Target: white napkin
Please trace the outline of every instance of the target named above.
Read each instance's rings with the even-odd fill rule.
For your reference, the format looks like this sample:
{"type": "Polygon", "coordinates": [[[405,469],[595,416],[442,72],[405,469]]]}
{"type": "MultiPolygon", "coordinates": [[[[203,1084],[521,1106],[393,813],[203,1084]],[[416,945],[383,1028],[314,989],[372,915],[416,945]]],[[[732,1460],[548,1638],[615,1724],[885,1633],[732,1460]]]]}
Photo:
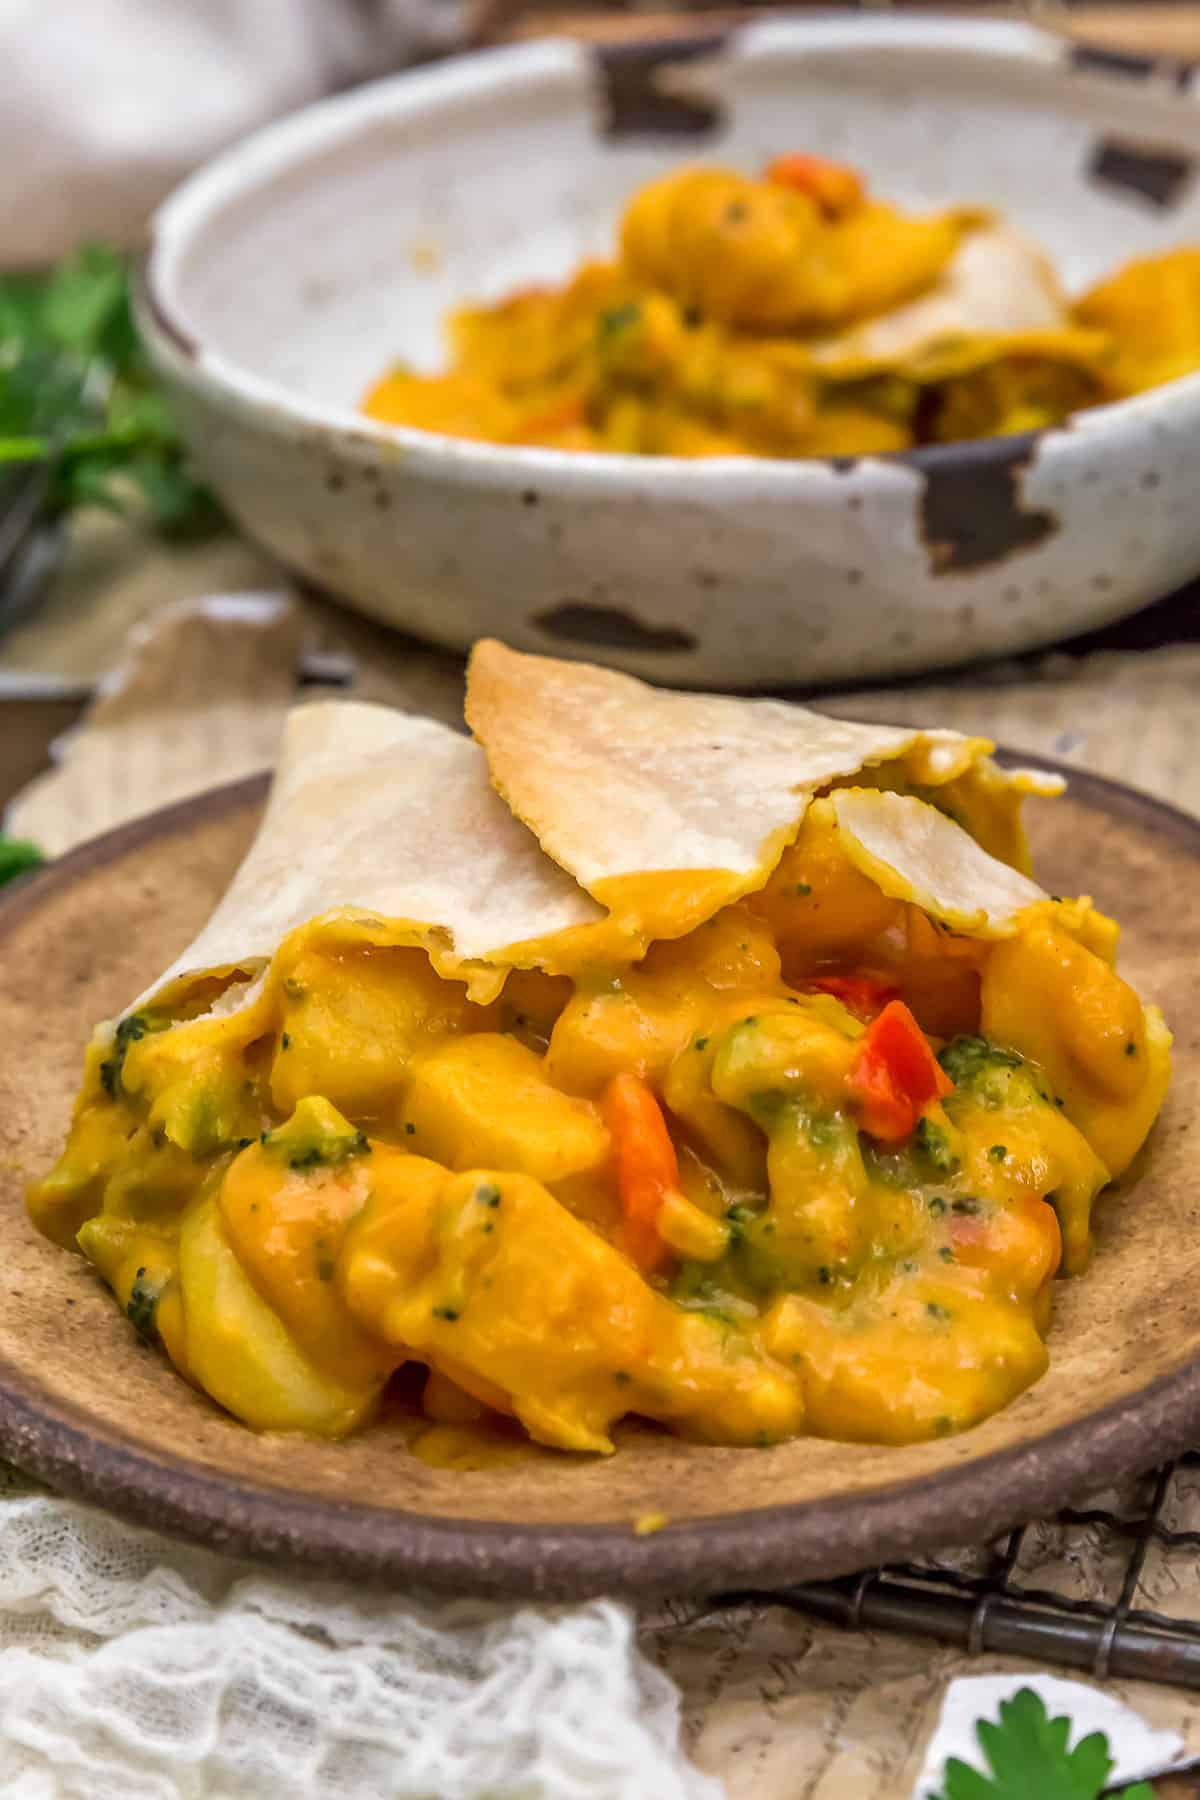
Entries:
{"type": "Polygon", "coordinates": [[[638,1650],[631,1610],[609,1602],[515,1609],[467,1600],[422,1601],[369,1583],[341,1584],[263,1569],[129,1527],[101,1512],[38,1492],[0,1465],[0,1793],[8,1800],[405,1800],[722,1800],[721,1784],[690,1766],[681,1747],[679,1692],[638,1650]]]}
{"type": "Polygon", "coordinates": [[[0,66],[3,70],[6,141],[20,149],[0,160],[0,265],[22,267],[49,261],[87,239],[137,242],[149,211],[179,178],[230,142],[280,114],[360,80],[389,73],[419,51],[452,45],[463,35],[465,16],[456,0],[103,0],[0,0],[0,66]]]}
{"type": "Polygon", "coordinates": [[[1187,1759],[1183,1738],[1174,1732],[1151,1729],[1134,1711],[1090,1684],[1032,1672],[962,1678],[951,1683],[944,1697],[940,1717],[927,1748],[925,1762],[913,1791],[913,1800],[929,1800],[943,1791],[946,1761],[953,1756],[986,1774],[987,1766],[975,1733],[976,1720],[998,1720],[1000,1703],[1027,1687],[1040,1696],[1051,1718],[1067,1715],[1072,1721],[1071,1747],[1097,1730],[1105,1733],[1114,1765],[1109,1782],[1116,1787],[1163,1774],[1187,1759]]]}

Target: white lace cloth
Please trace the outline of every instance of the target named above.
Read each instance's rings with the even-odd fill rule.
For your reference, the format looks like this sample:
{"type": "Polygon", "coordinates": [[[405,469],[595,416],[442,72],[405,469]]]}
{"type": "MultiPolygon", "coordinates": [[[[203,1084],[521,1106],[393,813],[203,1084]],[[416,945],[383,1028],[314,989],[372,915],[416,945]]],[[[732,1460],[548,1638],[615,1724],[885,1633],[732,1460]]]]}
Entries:
{"type": "Polygon", "coordinates": [[[286,1577],[124,1526],[106,1514],[45,1495],[0,1472],[0,1793],[15,1800],[393,1800],[720,1800],[721,1786],[689,1766],[680,1749],[678,1691],[638,1651],[632,1612],[608,1601],[560,1609],[502,1609],[471,1602],[425,1603],[336,1584],[286,1577]]]}

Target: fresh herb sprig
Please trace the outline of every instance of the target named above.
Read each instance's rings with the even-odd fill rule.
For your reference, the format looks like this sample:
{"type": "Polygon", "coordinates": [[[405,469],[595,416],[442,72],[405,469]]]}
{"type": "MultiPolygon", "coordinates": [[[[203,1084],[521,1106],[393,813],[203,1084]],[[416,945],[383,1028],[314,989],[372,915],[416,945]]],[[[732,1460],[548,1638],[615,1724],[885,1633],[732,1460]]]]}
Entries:
{"type": "Polygon", "coordinates": [[[46,505],[52,515],[90,505],[123,512],[138,504],[155,528],[170,536],[197,536],[218,527],[223,518],[215,498],[192,474],[181,438],[145,353],[131,309],[129,263],[114,250],[93,244],[44,275],[0,277],[0,473],[21,465],[46,464],[50,475],[46,505]]]}
{"type": "MultiPolygon", "coordinates": [[[[985,1775],[957,1758],[947,1760],[943,1793],[934,1800],[1099,1800],[1114,1766],[1105,1733],[1095,1731],[1068,1750],[1072,1722],[1065,1715],[1051,1719],[1040,1696],[1030,1688],[1021,1688],[1012,1698],[1000,1702],[998,1723],[980,1719],[975,1732],[990,1771],[985,1775]]],[[[1156,1800],[1152,1789],[1145,1781],[1122,1790],[1121,1800],[1156,1800]]]]}
{"type": "Polygon", "coordinates": [[[28,840],[13,838],[0,833],[0,886],[40,866],[45,859],[38,847],[28,840]]]}

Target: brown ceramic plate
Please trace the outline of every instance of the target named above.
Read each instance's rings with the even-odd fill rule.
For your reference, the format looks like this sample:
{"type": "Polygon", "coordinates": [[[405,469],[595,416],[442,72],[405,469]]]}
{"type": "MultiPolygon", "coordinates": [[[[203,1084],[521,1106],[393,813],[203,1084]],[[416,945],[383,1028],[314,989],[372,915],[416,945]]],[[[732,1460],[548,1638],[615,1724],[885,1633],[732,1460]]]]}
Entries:
{"type": "Polygon", "coordinates": [[[266,787],[256,779],[172,808],[79,849],[0,906],[0,1400],[0,1453],[57,1487],[149,1524],[224,1548],[334,1571],[495,1593],[576,1596],[598,1591],[707,1590],[826,1577],[999,1531],[1200,1441],[1200,864],[1200,824],[1114,784],[1072,773],[1070,796],[1032,819],[1040,876],[1053,891],[1090,891],[1125,923],[1122,966],[1146,997],[1161,1001],[1177,1034],[1177,1072],[1166,1110],[1133,1176],[1100,1203],[1095,1262],[1086,1279],[1059,1286],[1049,1374],[1005,1411],[965,1435],[899,1450],[804,1440],[761,1451],[695,1447],[649,1429],[629,1429],[612,1459],[575,1459],[534,1450],[482,1471],[432,1467],[411,1452],[398,1418],[339,1445],[250,1433],[183,1383],[158,1354],[142,1349],[88,1266],[37,1237],[24,1214],[22,1183],[57,1153],[79,1075],[82,1046],[95,1019],[116,1012],[169,962],[209,912],[251,837],[266,787]],[[669,1515],[668,1527],[639,1538],[632,1521],[650,1511],[669,1515]]]}

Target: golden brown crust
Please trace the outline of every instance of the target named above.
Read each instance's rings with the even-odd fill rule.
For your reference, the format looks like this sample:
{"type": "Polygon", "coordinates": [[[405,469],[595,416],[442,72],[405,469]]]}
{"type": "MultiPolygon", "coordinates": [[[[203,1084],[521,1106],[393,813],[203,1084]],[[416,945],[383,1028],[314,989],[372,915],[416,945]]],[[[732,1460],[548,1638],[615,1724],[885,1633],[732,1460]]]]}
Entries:
{"type": "Polygon", "coordinates": [[[466,719],[487,754],[493,783],[516,815],[534,831],[545,850],[589,892],[624,877],[680,870],[727,870],[746,889],[763,881],[797,827],[812,793],[830,781],[898,757],[923,742],[937,743],[971,761],[976,751],[963,739],[885,726],[849,723],[773,700],[740,699],[659,689],[609,669],[516,653],[494,640],[482,640],[473,651],[468,676],[466,719]]]}
{"type": "Polygon", "coordinates": [[[842,844],[853,861],[886,895],[912,902],[951,928],[979,938],[1010,934],[1023,910],[1049,898],[1033,880],[984,851],[961,825],[917,797],[849,787],[831,796],[842,844]]]}
{"type": "Polygon", "coordinates": [[[209,972],[261,969],[292,928],[333,911],[353,916],[379,942],[421,942],[441,974],[467,978],[478,998],[491,998],[511,965],[571,972],[587,961],[636,958],[654,937],[676,937],[765,882],[817,790],[832,781],[903,756],[912,779],[942,781],[975,760],[986,744],[951,734],[847,723],[779,702],[670,692],[595,666],[520,654],[484,640],[471,662],[466,713],[479,743],[432,721],[355,702],[309,704],[290,715],[272,795],[259,837],[206,928],[152,989],[152,995],[209,972]]]}
{"type": "Polygon", "coordinates": [[[465,958],[504,966],[509,945],[595,924],[601,911],[542,851],[489,785],[485,759],[468,738],[442,725],[385,707],[342,701],[307,704],[290,714],[270,800],[258,837],[205,929],[151,990],[158,993],[180,978],[237,965],[252,968],[267,962],[287,932],[317,915],[346,910],[375,921],[381,941],[394,941],[401,925],[407,940],[425,942],[445,974],[465,958]]]}

